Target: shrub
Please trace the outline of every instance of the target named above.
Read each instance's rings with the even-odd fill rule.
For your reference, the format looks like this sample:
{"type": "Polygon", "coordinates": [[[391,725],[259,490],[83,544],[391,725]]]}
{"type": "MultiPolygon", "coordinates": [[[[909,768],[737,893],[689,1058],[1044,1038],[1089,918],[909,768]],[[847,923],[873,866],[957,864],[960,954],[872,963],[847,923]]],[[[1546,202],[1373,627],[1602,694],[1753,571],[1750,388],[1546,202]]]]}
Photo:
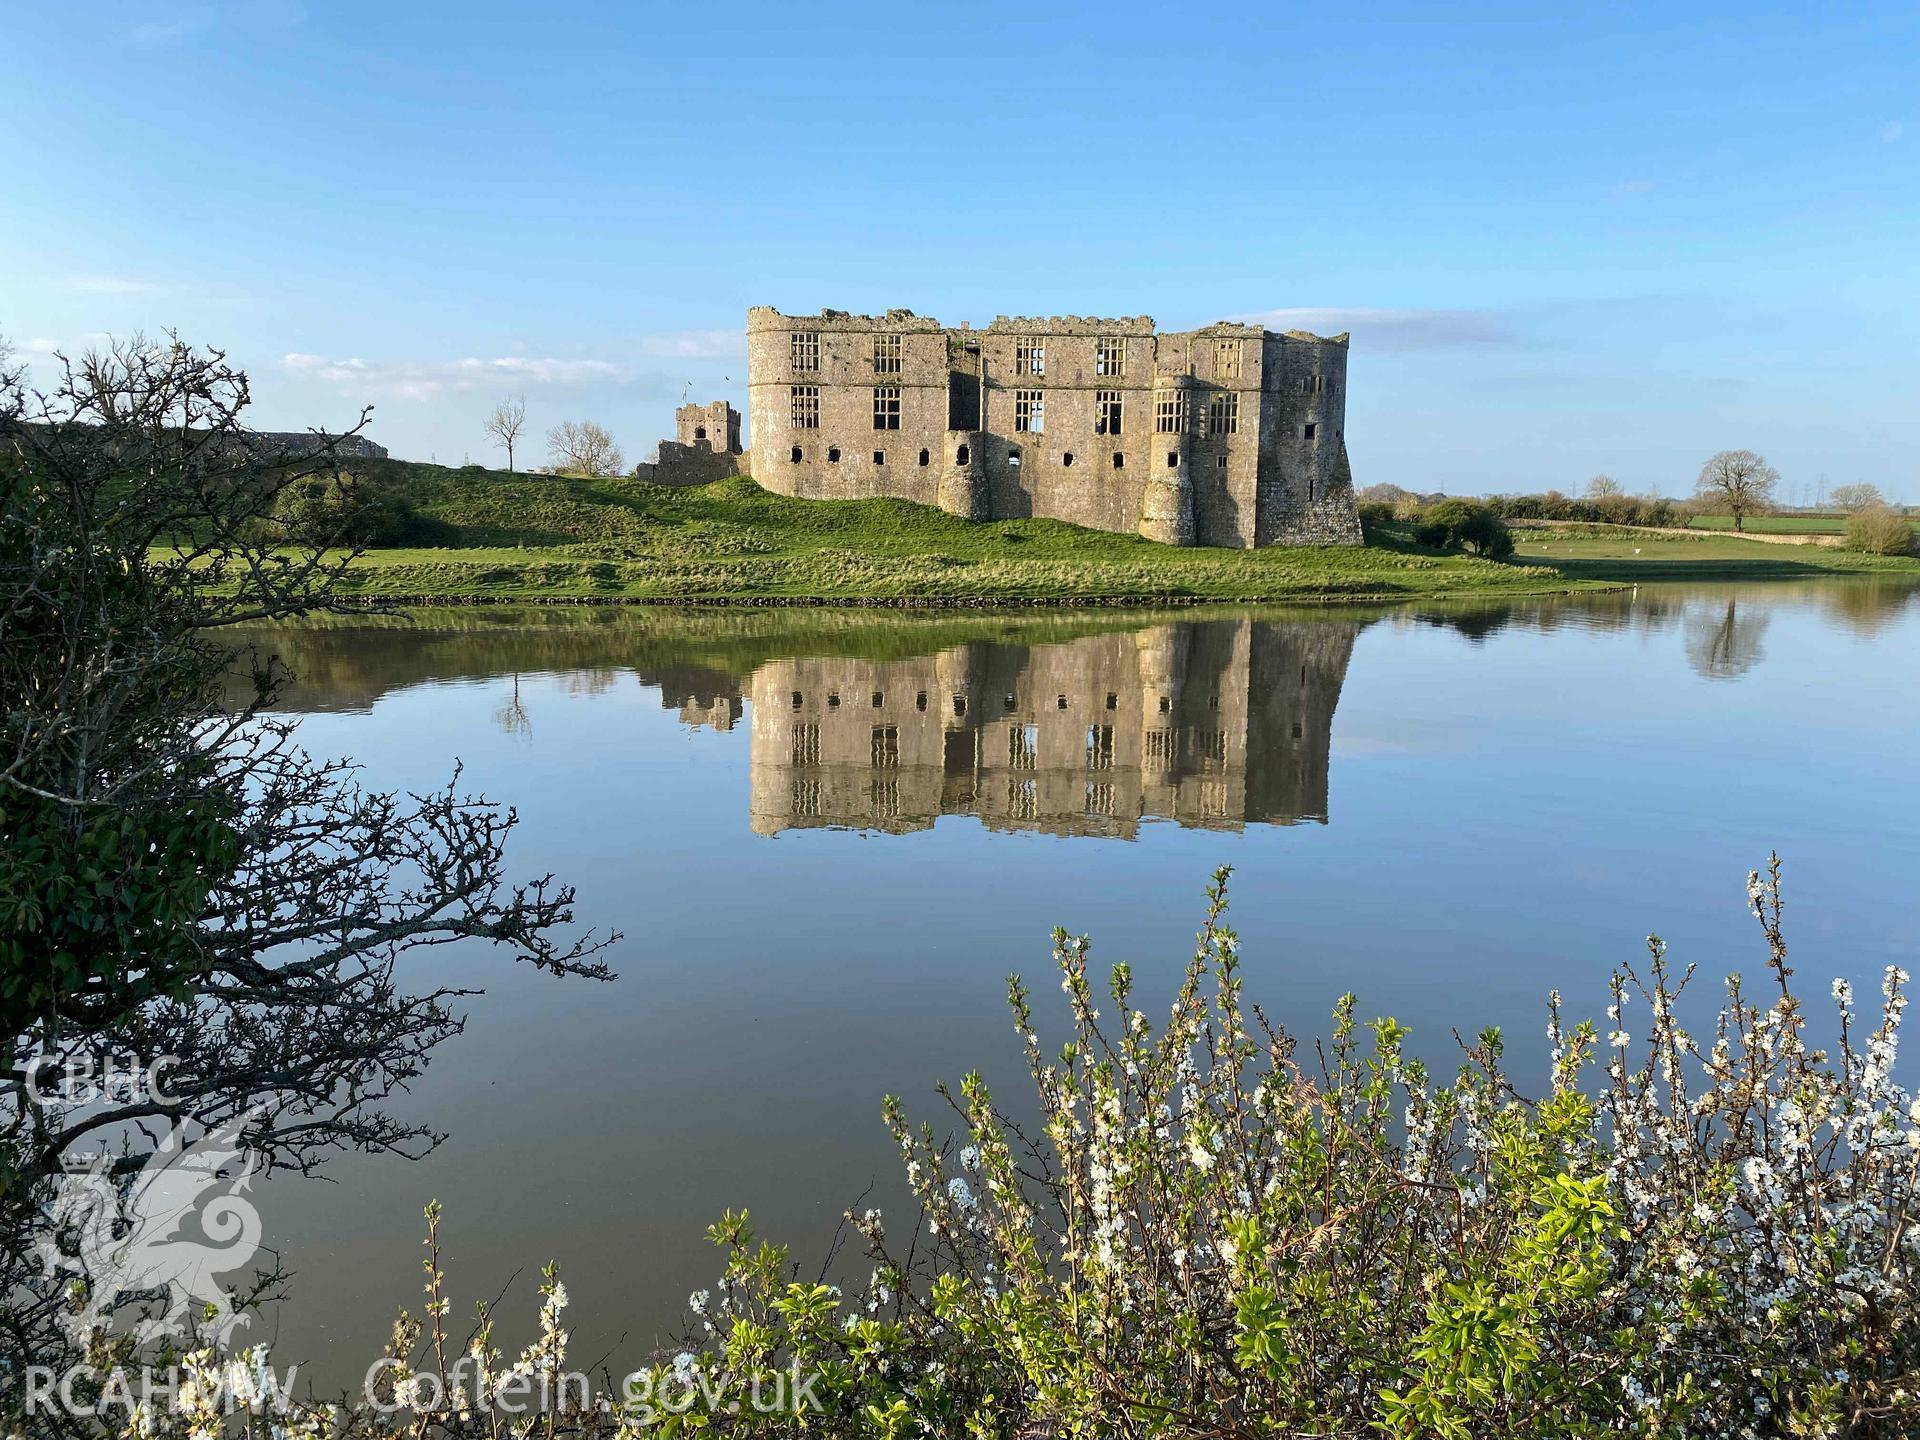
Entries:
{"type": "MultiPolygon", "coordinates": [[[[690,1413],[666,1417],[658,1434],[1017,1437],[1498,1437],[1912,1435],[1920,1421],[1920,1236],[1920,1104],[1892,1079],[1907,974],[1888,968],[1877,1017],[1856,1017],[1846,982],[1834,982],[1838,1042],[1817,1048],[1789,979],[1777,860],[1747,888],[1767,948],[1767,997],[1750,997],[1734,976],[1717,1020],[1695,1036],[1678,1018],[1691,970],[1676,975],[1656,938],[1646,968],[1614,975],[1607,1033],[1565,1022],[1551,997],[1547,1093],[1526,1099],[1504,1067],[1499,1032],[1480,1033],[1449,1084],[1406,1053],[1408,1031],[1389,1018],[1361,1024],[1351,995],[1338,1004],[1329,1045],[1309,1053],[1241,999],[1239,939],[1224,923],[1226,871],[1217,874],[1205,925],[1161,1029],[1136,1007],[1128,967],[1115,966],[1101,998],[1084,938],[1054,937],[1073,1033],[1059,1051],[1043,1050],[1024,985],[1010,981],[1010,1003],[1041,1105],[1038,1131],[1008,1122],[977,1075],[946,1096],[964,1127],[957,1150],[889,1099],[884,1108],[921,1211],[901,1252],[874,1210],[847,1217],[865,1241],[874,1270],[855,1296],[813,1280],[731,1213],[709,1232],[727,1256],[718,1285],[690,1296],[694,1325],[679,1356],[640,1373],[643,1393],[686,1396],[690,1413]],[[728,1412],[725,1398],[794,1368],[821,1377],[805,1424],[728,1412]]],[[[404,1317],[396,1328],[397,1380],[444,1348],[437,1250],[427,1272],[432,1337],[404,1317]]],[[[564,1359],[563,1291],[548,1273],[538,1339],[517,1367],[539,1373],[564,1359]]],[[[405,1416],[354,1434],[486,1434],[487,1417],[446,1415],[427,1433],[405,1416]]],[[[580,1414],[578,1430],[607,1435],[637,1416],[580,1414]]],[[[473,1354],[497,1374],[484,1323],[473,1354]]]]}
{"type": "Polygon", "coordinates": [[[1868,506],[1849,516],[1845,532],[1845,544],[1849,549],[1870,554],[1888,556],[1909,554],[1914,550],[1915,536],[1913,526],[1904,514],[1884,504],[1868,506]]]}
{"type": "Polygon", "coordinates": [[[1363,527],[1371,529],[1391,522],[1395,517],[1395,503],[1382,501],[1380,502],[1361,502],[1356,506],[1358,517],[1363,527]]]}
{"type": "Polygon", "coordinates": [[[1513,553],[1514,543],[1506,524],[1486,505],[1475,501],[1449,499],[1430,507],[1421,515],[1414,534],[1417,543],[1435,549],[1465,549],[1486,558],[1503,560],[1513,553]]]}
{"type": "Polygon", "coordinates": [[[1510,520],[1540,520],[1609,523],[1638,526],[1667,527],[1685,523],[1680,506],[1666,498],[1613,495],[1590,499],[1574,499],[1555,491],[1542,494],[1505,495],[1490,497],[1486,503],[1497,515],[1510,520]]]}
{"type": "Polygon", "coordinates": [[[388,546],[405,544],[420,527],[410,504],[389,488],[347,475],[313,475],[292,482],[282,491],[275,506],[274,517],[290,540],[300,545],[331,546],[388,546]]]}

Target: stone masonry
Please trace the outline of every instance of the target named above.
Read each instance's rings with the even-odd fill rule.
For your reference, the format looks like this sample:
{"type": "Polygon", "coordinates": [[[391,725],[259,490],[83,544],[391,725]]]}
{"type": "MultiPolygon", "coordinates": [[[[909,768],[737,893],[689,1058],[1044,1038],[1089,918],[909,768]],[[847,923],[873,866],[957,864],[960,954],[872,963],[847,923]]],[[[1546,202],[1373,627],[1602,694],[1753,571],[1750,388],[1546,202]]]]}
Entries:
{"type": "Polygon", "coordinates": [[[983,329],[951,328],[901,309],[874,318],[835,311],[796,317],[758,306],[748,313],[750,473],[767,490],[805,498],[900,497],[976,520],[1043,516],[1178,545],[1360,544],[1344,432],[1348,339],[1223,322],[1189,332],[1158,334],[1151,319],[999,318],[983,329]]]}
{"type": "Polygon", "coordinates": [[[655,461],[636,464],[633,474],[638,478],[662,484],[678,486],[701,484],[744,472],[747,464],[741,449],[741,415],[722,399],[705,405],[686,404],[676,410],[676,439],[660,441],[655,461]]]}

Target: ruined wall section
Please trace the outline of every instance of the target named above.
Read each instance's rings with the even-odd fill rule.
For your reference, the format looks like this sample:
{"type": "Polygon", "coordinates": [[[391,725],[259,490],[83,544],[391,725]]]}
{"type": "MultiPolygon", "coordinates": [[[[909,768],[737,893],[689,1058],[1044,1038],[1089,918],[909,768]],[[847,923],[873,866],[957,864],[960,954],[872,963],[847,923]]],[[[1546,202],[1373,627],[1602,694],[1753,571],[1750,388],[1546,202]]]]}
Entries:
{"type": "Polygon", "coordinates": [[[676,439],[659,441],[655,460],[638,463],[632,472],[635,478],[654,483],[677,486],[702,484],[746,472],[747,460],[740,448],[741,415],[722,399],[705,405],[691,404],[680,406],[676,413],[676,439]]]}

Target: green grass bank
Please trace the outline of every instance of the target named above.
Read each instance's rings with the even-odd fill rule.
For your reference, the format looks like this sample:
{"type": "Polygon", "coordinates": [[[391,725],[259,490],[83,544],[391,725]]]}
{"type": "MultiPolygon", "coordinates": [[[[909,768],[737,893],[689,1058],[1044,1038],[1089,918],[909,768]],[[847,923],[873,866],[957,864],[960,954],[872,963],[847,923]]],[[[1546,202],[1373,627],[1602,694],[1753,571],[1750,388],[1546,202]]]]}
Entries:
{"type": "Polygon", "coordinates": [[[1920,561],[1878,561],[1839,552],[1805,553],[1712,538],[1653,541],[1645,558],[1607,540],[1534,532],[1512,564],[1421,550],[1391,526],[1366,547],[1297,547],[1247,551],[1169,548],[1140,539],[1047,520],[964,522],[936,509],[896,500],[803,501],[771,494],[743,476],[683,489],[623,478],[576,478],[389,462],[362,467],[369,483],[408,506],[413,545],[369,550],[346,577],[345,594],[397,602],[572,601],[691,603],[1047,604],[1253,602],[1340,602],[1543,594],[1632,583],[1677,570],[1688,578],[1778,578],[1801,574],[1906,569],[1920,577],[1920,561]]]}

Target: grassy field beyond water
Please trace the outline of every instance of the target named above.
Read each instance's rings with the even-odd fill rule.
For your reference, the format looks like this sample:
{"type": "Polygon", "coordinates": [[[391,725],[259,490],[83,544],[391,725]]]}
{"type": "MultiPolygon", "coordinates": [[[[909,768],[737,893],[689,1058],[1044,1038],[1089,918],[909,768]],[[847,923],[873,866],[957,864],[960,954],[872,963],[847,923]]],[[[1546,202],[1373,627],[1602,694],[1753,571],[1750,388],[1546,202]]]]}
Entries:
{"type": "MultiPolygon", "coordinates": [[[[370,550],[347,576],[346,593],[395,600],[536,600],[950,603],[1036,603],[1359,600],[1547,593],[1659,578],[1637,552],[1603,541],[1530,535],[1525,555],[1505,564],[1420,550],[1392,532],[1363,547],[1279,547],[1257,550],[1181,549],[1050,520],[962,521],[933,508],[891,499],[808,501],[773,495],[743,476],[679,490],[622,477],[573,478],[391,462],[370,469],[369,480],[404,497],[417,516],[415,531],[430,544],[370,550]]],[[[1876,561],[1835,552],[1779,554],[1777,547],[1681,539],[1646,542],[1647,557],[1690,578],[1740,578],[1903,567],[1920,576],[1920,562],[1876,561]]]]}

